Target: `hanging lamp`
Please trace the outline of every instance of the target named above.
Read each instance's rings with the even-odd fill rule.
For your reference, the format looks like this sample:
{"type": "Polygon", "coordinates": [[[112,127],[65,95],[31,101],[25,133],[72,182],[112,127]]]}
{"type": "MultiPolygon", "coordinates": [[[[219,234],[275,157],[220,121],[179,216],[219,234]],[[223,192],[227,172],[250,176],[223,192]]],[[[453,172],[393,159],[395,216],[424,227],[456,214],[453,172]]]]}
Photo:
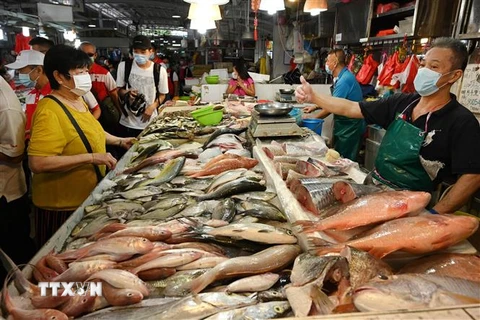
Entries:
{"type": "Polygon", "coordinates": [[[303,11],[308,12],[313,16],[317,15],[324,11],[328,10],[328,7],[327,0],[306,0],[303,11]]]}
{"type": "Polygon", "coordinates": [[[191,19],[190,29],[193,29],[198,31],[199,33],[204,34],[205,34],[207,30],[214,29],[216,29],[216,25],[214,20],[203,20],[193,19],[192,21],[191,19]]]}
{"type": "Polygon", "coordinates": [[[279,11],[285,10],[284,0],[262,0],[260,4],[259,10],[267,11],[269,13],[268,14],[272,15],[279,11]]]}
{"type": "Polygon", "coordinates": [[[222,19],[220,10],[219,5],[208,5],[197,3],[196,4],[195,2],[190,4],[188,16],[187,18],[193,20],[220,20],[222,19]]]}

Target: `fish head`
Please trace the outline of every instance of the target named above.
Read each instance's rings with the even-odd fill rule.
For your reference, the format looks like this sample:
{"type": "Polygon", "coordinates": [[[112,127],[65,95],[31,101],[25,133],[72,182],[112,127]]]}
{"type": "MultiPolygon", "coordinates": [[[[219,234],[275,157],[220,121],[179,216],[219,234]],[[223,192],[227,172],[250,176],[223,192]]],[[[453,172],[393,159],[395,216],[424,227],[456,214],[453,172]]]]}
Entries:
{"type": "Polygon", "coordinates": [[[64,313],[58,310],[52,309],[42,309],[37,311],[42,314],[42,319],[53,320],[67,320],[69,319],[67,315],[64,313]]]}
{"type": "Polygon", "coordinates": [[[276,302],[271,302],[272,306],[272,310],[275,315],[275,316],[271,318],[280,318],[286,315],[291,309],[290,304],[287,302],[289,301],[274,301],[276,302]]]}
{"type": "Polygon", "coordinates": [[[140,253],[146,253],[150,251],[154,248],[154,243],[153,243],[146,238],[142,237],[138,237],[138,238],[133,239],[131,243],[132,247],[134,247],[140,253]]]}
{"type": "Polygon", "coordinates": [[[403,275],[381,276],[368,282],[368,283],[356,289],[354,293],[353,300],[356,308],[362,311],[380,311],[406,309],[408,310],[413,308],[428,307],[430,301],[433,295],[438,289],[436,285],[412,274],[413,275],[403,275]]]}

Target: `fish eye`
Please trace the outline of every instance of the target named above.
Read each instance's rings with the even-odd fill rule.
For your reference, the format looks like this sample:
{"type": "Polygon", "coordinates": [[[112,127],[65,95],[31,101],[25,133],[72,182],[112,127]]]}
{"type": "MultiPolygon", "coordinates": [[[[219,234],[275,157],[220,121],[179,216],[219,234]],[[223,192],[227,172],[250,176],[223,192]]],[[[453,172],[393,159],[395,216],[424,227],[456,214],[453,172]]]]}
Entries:
{"type": "Polygon", "coordinates": [[[378,278],[382,280],[388,280],[388,276],[381,274],[377,276],[379,277],[378,278]]]}
{"type": "Polygon", "coordinates": [[[82,303],[86,303],[87,301],[87,299],[85,297],[82,301],[82,303]]]}
{"type": "Polygon", "coordinates": [[[286,232],[287,235],[293,235],[293,232],[291,230],[287,229],[286,232]]]}
{"type": "Polygon", "coordinates": [[[279,314],[283,313],[283,308],[279,306],[275,306],[274,309],[275,312],[279,314]]]}
{"type": "Polygon", "coordinates": [[[133,293],[127,293],[128,298],[129,297],[133,296],[133,293]]]}

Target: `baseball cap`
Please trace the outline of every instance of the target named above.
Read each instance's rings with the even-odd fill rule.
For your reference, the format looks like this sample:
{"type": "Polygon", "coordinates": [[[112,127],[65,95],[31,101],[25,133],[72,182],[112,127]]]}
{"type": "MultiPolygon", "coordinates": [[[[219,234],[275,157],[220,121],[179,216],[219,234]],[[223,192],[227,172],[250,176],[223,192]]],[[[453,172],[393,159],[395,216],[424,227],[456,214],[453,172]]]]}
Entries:
{"type": "Polygon", "coordinates": [[[44,54],[38,51],[34,50],[23,50],[17,55],[16,60],[16,61],[10,64],[7,64],[6,67],[12,69],[21,69],[27,66],[32,65],[42,65],[43,67],[44,58],[44,54]]]}
{"type": "Polygon", "coordinates": [[[141,35],[138,35],[133,38],[133,46],[132,44],[133,49],[141,49],[143,50],[152,48],[151,42],[149,38],[145,36],[141,35]]]}

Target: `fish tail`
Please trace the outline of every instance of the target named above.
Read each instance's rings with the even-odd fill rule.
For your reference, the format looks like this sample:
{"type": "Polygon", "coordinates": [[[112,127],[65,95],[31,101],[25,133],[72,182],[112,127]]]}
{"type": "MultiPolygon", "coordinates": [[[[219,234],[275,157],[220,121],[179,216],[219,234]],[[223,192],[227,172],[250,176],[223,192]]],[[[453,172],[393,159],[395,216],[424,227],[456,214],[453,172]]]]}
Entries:
{"type": "Polygon", "coordinates": [[[334,253],[332,252],[339,253],[346,246],[342,244],[337,244],[331,243],[323,239],[316,237],[309,237],[308,239],[308,243],[309,249],[313,250],[314,251],[319,255],[323,255],[327,253],[334,253]]]}
{"type": "Polygon", "coordinates": [[[29,292],[34,292],[37,287],[28,280],[21,271],[20,269],[0,247],[0,259],[4,268],[10,276],[10,278],[14,277],[15,278],[14,282],[17,289],[20,293],[29,292]]]}
{"type": "Polygon", "coordinates": [[[206,272],[206,273],[195,279],[190,283],[190,292],[195,294],[199,293],[209,285],[214,282],[216,277],[216,272],[213,270],[211,270],[206,272]]]}

